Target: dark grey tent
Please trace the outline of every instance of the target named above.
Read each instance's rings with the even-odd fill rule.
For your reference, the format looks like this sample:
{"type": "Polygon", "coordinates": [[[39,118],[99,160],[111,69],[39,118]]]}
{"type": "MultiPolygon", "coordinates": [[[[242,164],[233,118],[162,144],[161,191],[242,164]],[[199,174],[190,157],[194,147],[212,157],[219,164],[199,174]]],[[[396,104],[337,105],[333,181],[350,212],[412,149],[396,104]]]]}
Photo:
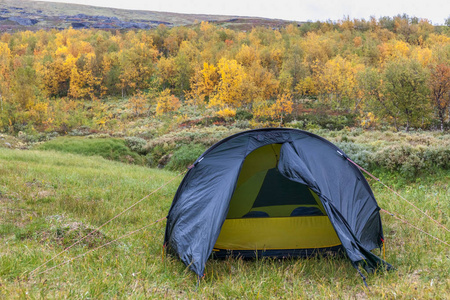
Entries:
{"type": "Polygon", "coordinates": [[[343,249],[356,268],[360,265],[370,272],[381,266],[389,269],[391,266],[369,251],[382,246],[383,236],[379,207],[367,182],[357,167],[348,161],[344,152],[330,142],[314,134],[296,129],[276,128],[268,128],[242,132],[218,142],[202,154],[191,167],[178,188],[168,215],[164,242],[170,253],[174,253],[195,273],[202,277],[208,259],[213,253],[217,256],[234,255],[247,257],[252,256],[304,256],[322,252],[343,249]]]}

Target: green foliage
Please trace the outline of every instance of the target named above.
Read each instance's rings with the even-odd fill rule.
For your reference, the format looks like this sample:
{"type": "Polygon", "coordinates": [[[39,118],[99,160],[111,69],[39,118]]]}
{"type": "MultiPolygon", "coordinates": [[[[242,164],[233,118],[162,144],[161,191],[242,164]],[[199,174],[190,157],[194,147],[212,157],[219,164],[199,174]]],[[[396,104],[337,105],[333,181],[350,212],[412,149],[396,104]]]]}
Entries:
{"type": "Polygon", "coordinates": [[[345,141],[340,142],[336,142],[335,145],[339,147],[349,157],[355,162],[359,165],[365,168],[373,167],[372,160],[374,151],[374,147],[367,145],[359,144],[351,142],[345,141]]]}
{"type": "Polygon", "coordinates": [[[184,170],[194,162],[206,149],[205,145],[197,144],[191,145],[184,145],[175,151],[167,164],[167,168],[171,170],[178,171],[184,170]]]}
{"type": "Polygon", "coordinates": [[[300,129],[310,129],[315,127],[313,126],[330,130],[340,130],[346,127],[353,127],[355,124],[355,115],[351,114],[347,114],[331,115],[324,113],[311,113],[307,114],[303,114],[296,117],[296,121],[294,121],[286,125],[289,127],[300,129]]]}
{"type": "Polygon", "coordinates": [[[100,156],[107,159],[129,163],[142,164],[142,158],[136,153],[131,151],[127,146],[124,140],[113,138],[92,138],[70,137],[62,137],[37,145],[35,148],[39,150],[50,150],[84,155],[87,156],[100,156]]]}
{"type": "Polygon", "coordinates": [[[400,122],[406,126],[407,132],[411,126],[415,126],[420,127],[420,122],[427,118],[430,112],[427,96],[429,92],[427,85],[428,76],[428,72],[421,66],[419,62],[413,60],[401,59],[401,60],[390,62],[387,66],[383,75],[384,87],[383,92],[387,95],[387,99],[384,103],[393,113],[392,118],[398,118],[400,122]]]}
{"type": "Polygon", "coordinates": [[[372,156],[372,167],[382,167],[392,171],[399,171],[404,175],[410,179],[414,178],[420,174],[426,172],[428,173],[438,169],[450,169],[450,149],[448,145],[444,146],[435,146],[431,147],[415,146],[404,144],[397,145],[389,146],[379,150],[372,156]]]}
{"type": "Polygon", "coordinates": [[[248,121],[252,119],[253,118],[253,114],[250,112],[246,110],[237,109],[235,118],[238,120],[246,120],[248,121]]]}
{"type": "Polygon", "coordinates": [[[147,142],[143,139],[138,137],[126,137],[125,140],[126,145],[134,152],[136,152],[140,154],[146,154],[144,147],[145,146],[147,142]]]}
{"type": "Polygon", "coordinates": [[[354,161],[366,169],[383,172],[391,172],[400,176],[409,181],[415,180],[418,176],[423,176],[450,169],[450,135],[438,133],[418,132],[413,133],[397,132],[364,131],[360,129],[355,129],[351,130],[345,129],[340,131],[326,131],[322,130],[314,132],[333,142],[340,148],[354,161]]]}
{"type": "Polygon", "coordinates": [[[193,152],[182,159],[182,164],[187,161],[187,165],[179,165],[176,163],[173,168],[176,169],[184,168],[191,163],[207,148],[224,138],[235,133],[242,131],[242,129],[232,127],[228,128],[221,126],[212,126],[212,127],[184,129],[182,130],[170,132],[159,137],[151,140],[147,143],[143,151],[147,152],[147,165],[154,167],[163,167],[171,160],[172,154],[179,151],[179,156],[183,157],[183,155],[180,151],[180,149],[187,149],[193,145],[193,152]]]}
{"type": "Polygon", "coordinates": [[[387,170],[391,172],[397,172],[409,180],[411,180],[423,174],[429,174],[441,170],[450,170],[450,144],[448,138],[437,140],[434,145],[426,146],[422,144],[414,145],[417,141],[411,140],[410,143],[404,141],[400,142],[376,144],[363,144],[352,142],[346,135],[342,135],[340,141],[334,143],[340,148],[354,161],[358,164],[367,169],[380,169],[387,170]]]}

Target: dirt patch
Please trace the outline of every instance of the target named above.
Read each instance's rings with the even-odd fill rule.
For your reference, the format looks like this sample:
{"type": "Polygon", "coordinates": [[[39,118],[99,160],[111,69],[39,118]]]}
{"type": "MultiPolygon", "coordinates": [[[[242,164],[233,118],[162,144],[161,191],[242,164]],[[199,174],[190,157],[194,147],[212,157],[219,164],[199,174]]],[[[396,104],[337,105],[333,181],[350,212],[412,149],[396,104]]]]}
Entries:
{"type": "Polygon", "coordinates": [[[40,233],[40,242],[53,242],[65,248],[72,245],[81,239],[84,239],[76,245],[76,247],[83,246],[81,247],[93,248],[98,247],[112,240],[100,231],[95,231],[96,228],[93,228],[81,222],[73,221],[68,221],[65,216],[50,216],[50,223],[57,223],[51,225],[49,229],[45,230],[40,233]]]}
{"type": "Polygon", "coordinates": [[[71,245],[81,239],[84,238],[78,245],[84,246],[88,248],[92,248],[97,247],[111,240],[108,237],[102,233],[98,231],[92,232],[96,229],[91,228],[80,222],[72,222],[63,227],[56,228],[54,232],[55,236],[54,238],[56,242],[64,247],[67,247],[71,245]],[[88,236],[85,238],[83,237],[88,236]]]}
{"type": "Polygon", "coordinates": [[[55,193],[53,191],[41,190],[43,191],[39,191],[37,194],[37,197],[40,198],[46,198],[51,196],[55,193]]]}

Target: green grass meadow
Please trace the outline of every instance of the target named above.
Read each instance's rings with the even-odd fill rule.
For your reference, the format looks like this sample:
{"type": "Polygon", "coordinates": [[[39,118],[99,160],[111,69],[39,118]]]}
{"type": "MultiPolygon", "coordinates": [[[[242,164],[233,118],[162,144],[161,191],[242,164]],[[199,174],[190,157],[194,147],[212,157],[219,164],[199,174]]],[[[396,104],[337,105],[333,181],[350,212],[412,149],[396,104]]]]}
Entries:
{"type": "MultiPolygon", "coordinates": [[[[100,156],[86,156],[49,150],[19,150],[0,148],[0,299],[113,299],[184,298],[297,299],[321,298],[340,299],[450,299],[450,248],[386,214],[382,214],[386,243],[386,260],[396,267],[397,271],[368,275],[369,290],[365,287],[359,275],[346,258],[333,257],[303,259],[209,260],[206,267],[206,275],[197,288],[197,277],[175,258],[164,256],[162,246],[165,222],[160,222],[121,240],[47,272],[31,276],[30,272],[74,242],[175,177],[173,181],[133,208],[49,263],[42,271],[104,244],[165,216],[182,176],[176,177],[177,173],[107,160],[100,156]]],[[[381,171],[374,174],[449,229],[450,225],[450,170],[445,170],[421,177],[413,181],[405,181],[398,175],[381,171]]],[[[438,226],[373,180],[369,180],[380,206],[403,217],[416,226],[449,243],[450,234],[438,226]]]]}

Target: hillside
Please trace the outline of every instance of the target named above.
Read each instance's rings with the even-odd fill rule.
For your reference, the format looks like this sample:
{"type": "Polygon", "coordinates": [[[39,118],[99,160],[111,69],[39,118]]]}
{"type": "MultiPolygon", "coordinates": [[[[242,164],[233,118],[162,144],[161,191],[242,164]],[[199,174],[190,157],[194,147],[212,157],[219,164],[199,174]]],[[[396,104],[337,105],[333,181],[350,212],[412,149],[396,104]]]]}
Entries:
{"type": "MultiPolygon", "coordinates": [[[[182,180],[175,173],[109,161],[99,158],[49,151],[26,151],[0,148],[0,242],[2,246],[0,253],[0,298],[133,298],[242,298],[257,299],[282,298],[295,299],[316,297],[345,299],[388,298],[447,299],[450,291],[448,248],[386,214],[382,214],[386,244],[386,260],[396,266],[396,271],[368,276],[370,290],[365,288],[358,274],[347,259],[336,257],[279,260],[269,259],[246,261],[239,259],[209,260],[206,267],[206,275],[197,289],[195,276],[176,257],[163,257],[162,243],[164,232],[164,222],[153,226],[57,268],[33,277],[28,273],[85,235],[165,183],[175,178],[171,183],[85,240],[51,262],[42,271],[86,252],[149,224],[167,214],[178,184],[182,180]]],[[[450,175],[449,170],[430,175],[415,183],[403,184],[387,173],[377,173],[388,185],[395,186],[398,191],[448,227],[449,198],[448,187],[450,175]]],[[[372,180],[371,184],[381,207],[404,217],[417,226],[444,240],[450,236],[425,217],[412,209],[372,180]]]]}
{"type": "Polygon", "coordinates": [[[120,29],[150,29],[162,24],[170,27],[191,25],[203,21],[220,23],[228,27],[239,27],[243,28],[258,25],[263,25],[280,27],[288,23],[287,21],[233,16],[210,15],[196,14],[182,14],[165,12],[147,11],[129,10],[63,3],[59,3],[19,0],[0,0],[0,31],[36,30],[43,29],[63,29],[71,27],[76,28],[94,28],[111,30],[120,29]]]}

